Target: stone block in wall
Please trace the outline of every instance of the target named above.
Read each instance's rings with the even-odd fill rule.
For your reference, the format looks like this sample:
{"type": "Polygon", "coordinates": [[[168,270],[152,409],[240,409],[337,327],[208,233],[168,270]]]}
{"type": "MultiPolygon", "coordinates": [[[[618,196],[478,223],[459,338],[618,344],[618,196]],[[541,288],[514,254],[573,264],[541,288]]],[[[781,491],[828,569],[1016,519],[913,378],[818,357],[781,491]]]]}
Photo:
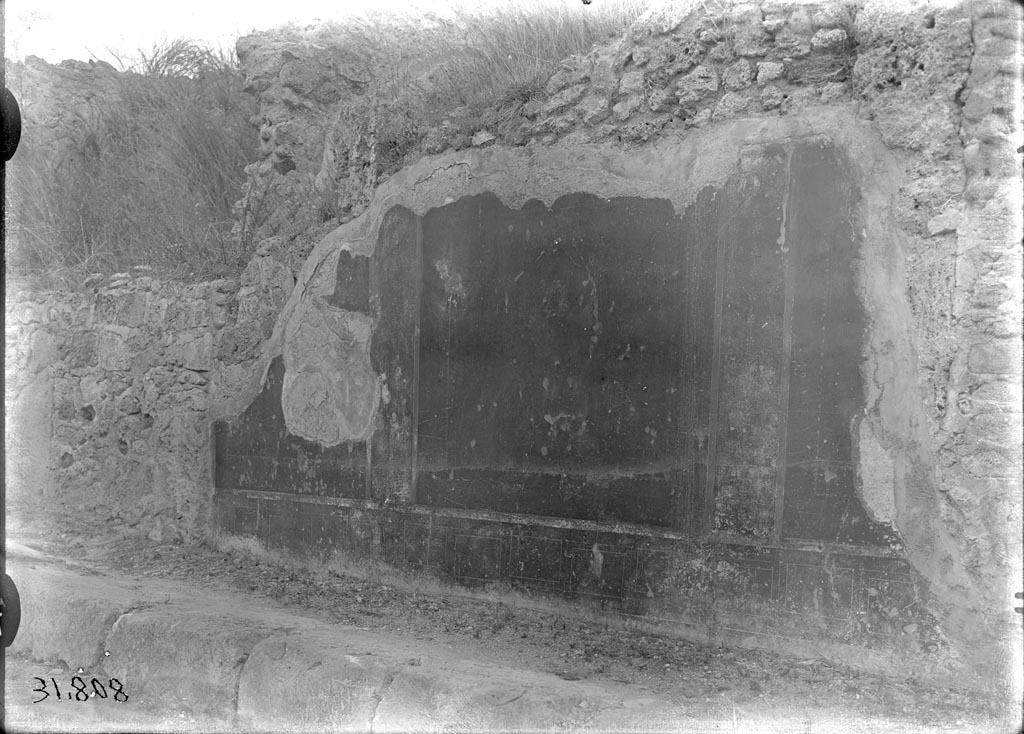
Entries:
{"type": "Polygon", "coordinates": [[[710,108],[706,107],[696,112],[693,116],[685,120],[687,126],[694,127],[699,127],[709,122],[712,116],[712,109],[710,108]]]}
{"type": "Polygon", "coordinates": [[[744,59],[735,62],[724,69],[722,73],[722,84],[728,90],[733,91],[737,91],[750,85],[753,79],[753,76],[749,62],[744,59]]]}
{"type": "Polygon", "coordinates": [[[820,98],[823,103],[831,104],[846,97],[848,92],[848,88],[846,84],[842,82],[830,82],[823,85],[820,90],[820,98]]]}
{"type": "Polygon", "coordinates": [[[119,329],[108,327],[98,335],[98,365],[101,370],[123,371],[130,370],[132,365],[132,354],[126,340],[128,330],[123,327],[119,329]]]}
{"type": "Polygon", "coordinates": [[[645,80],[644,72],[640,71],[634,71],[623,74],[620,79],[618,90],[620,94],[627,95],[639,94],[644,90],[645,80]]]}
{"type": "Polygon", "coordinates": [[[941,98],[924,99],[916,93],[902,89],[896,89],[877,96],[871,103],[872,114],[883,141],[891,147],[902,148],[909,150],[922,150],[959,142],[955,115],[949,101],[941,98]]]}
{"type": "Polygon", "coordinates": [[[583,84],[587,78],[586,74],[580,70],[574,69],[562,69],[553,75],[549,80],[545,88],[546,94],[550,97],[555,95],[570,86],[583,84]]]}
{"type": "Polygon", "coordinates": [[[727,13],[728,22],[732,30],[732,40],[733,50],[736,55],[747,57],[763,56],[768,52],[770,39],[762,24],[763,15],[761,8],[754,4],[735,4],[727,13]]]}
{"type": "Polygon", "coordinates": [[[118,397],[116,405],[118,411],[127,415],[136,415],[141,413],[141,404],[137,395],[126,393],[118,397]]]}
{"type": "Polygon", "coordinates": [[[976,414],[988,412],[1000,413],[1018,411],[1021,406],[1021,381],[1018,375],[1008,379],[989,377],[970,384],[960,391],[957,396],[957,404],[963,414],[976,414]]]}
{"type": "Polygon", "coordinates": [[[770,3],[766,3],[761,6],[764,17],[761,23],[761,27],[769,36],[773,36],[786,26],[786,18],[783,9],[775,7],[770,3]]]}
{"type": "Polygon", "coordinates": [[[580,115],[586,125],[593,125],[601,121],[607,117],[609,113],[609,100],[604,97],[596,95],[588,95],[575,107],[575,111],[580,115]]]}
{"type": "Polygon", "coordinates": [[[20,359],[16,362],[18,371],[27,376],[36,374],[52,364],[58,357],[57,343],[52,334],[42,329],[35,329],[23,341],[19,340],[19,346],[25,345],[24,355],[19,354],[20,359]]]}
{"type": "Polygon", "coordinates": [[[722,41],[711,47],[708,52],[708,59],[714,62],[718,65],[724,64],[734,59],[733,48],[730,41],[722,41]]]}
{"type": "Polygon", "coordinates": [[[680,101],[681,105],[691,105],[718,92],[719,86],[718,74],[714,67],[702,64],[681,79],[677,86],[680,101]]]}
{"type": "Polygon", "coordinates": [[[147,301],[145,292],[130,290],[126,288],[112,288],[108,287],[100,290],[96,297],[94,315],[95,322],[106,324],[113,324],[131,326],[139,326],[145,319],[147,301]]]}
{"type": "Polygon", "coordinates": [[[986,446],[976,446],[967,454],[960,459],[959,464],[972,478],[1004,478],[1008,481],[1020,480],[1020,461],[1019,452],[1014,456],[1008,456],[1008,450],[1005,446],[990,444],[986,446]]]}
{"type": "Polygon", "coordinates": [[[784,71],[784,64],[780,62],[767,61],[757,63],[757,73],[756,80],[759,85],[763,86],[768,82],[781,77],[784,71]]]}
{"type": "Polygon", "coordinates": [[[182,364],[186,369],[203,372],[210,371],[213,365],[214,353],[214,342],[212,334],[205,334],[199,338],[188,341],[181,345],[179,352],[182,364]]]}
{"type": "Polygon", "coordinates": [[[571,113],[567,113],[549,119],[546,124],[547,128],[558,134],[564,134],[571,130],[575,127],[576,121],[575,115],[571,113]]]}
{"type": "Polygon", "coordinates": [[[760,95],[760,102],[763,109],[767,110],[778,109],[784,100],[784,96],[782,91],[777,86],[769,84],[765,86],[760,95]]]}
{"type": "Polygon", "coordinates": [[[79,389],[81,397],[81,402],[83,406],[98,405],[103,401],[106,393],[106,387],[104,379],[102,375],[94,373],[90,373],[82,377],[79,383],[79,389]]]}
{"type": "Polygon", "coordinates": [[[164,330],[169,331],[176,331],[207,326],[209,322],[207,305],[204,301],[192,299],[185,299],[181,293],[175,298],[169,301],[166,308],[164,330]]]}
{"type": "Polygon", "coordinates": [[[613,106],[612,111],[616,119],[620,121],[625,121],[641,107],[642,99],[638,95],[624,99],[613,106]]]}
{"type": "Polygon", "coordinates": [[[655,89],[648,97],[648,107],[651,112],[658,113],[670,112],[676,108],[678,104],[678,98],[672,91],[664,89],[655,89]]]}
{"type": "Polygon", "coordinates": [[[811,39],[811,45],[814,50],[840,50],[846,47],[848,40],[848,36],[845,30],[838,28],[822,29],[815,32],[811,39]]]}
{"type": "Polygon", "coordinates": [[[950,209],[930,219],[927,223],[927,233],[928,237],[932,237],[944,234],[956,232],[960,219],[960,211],[957,209],[950,209]]]}
{"type": "Polygon", "coordinates": [[[75,369],[95,366],[97,362],[97,334],[93,332],[79,332],[73,334],[70,339],[60,345],[58,355],[70,368],[75,369]]]}
{"type": "Polygon", "coordinates": [[[226,327],[218,332],[217,355],[218,359],[228,364],[236,364],[254,359],[259,355],[264,337],[269,336],[269,331],[273,326],[273,319],[268,319],[264,322],[247,321],[231,326],[226,327]]]}
{"type": "Polygon", "coordinates": [[[1005,413],[997,413],[991,412],[978,414],[971,417],[966,426],[967,444],[971,444],[971,436],[976,437],[976,447],[987,448],[1003,453],[1009,461],[1018,460],[1022,450],[1021,439],[1021,406],[1018,405],[1016,409],[1005,413]]]}
{"type": "Polygon", "coordinates": [[[981,374],[1000,374],[1011,375],[1019,372],[1021,355],[1008,340],[997,340],[989,342],[978,343],[971,346],[968,356],[967,365],[970,372],[981,374]]]}
{"type": "Polygon", "coordinates": [[[542,109],[542,113],[548,115],[559,112],[576,103],[583,95],[587,90],[588,86],[585,84],[578,84],[565,89],[553,95],[544,105],[542,109]]]}
{"type": "Polygon", "coordinates": [[[44,321],[56,329],[69,331],[84,328],[88,328],[91,324],[93,307],[83,298],[73,298],[65,300],[59,300],[55,297],[51,297],[45,302],[46,314],[44,321]]]}
{"type": "Polygon", "coordinates": [[[731,91],[724,94],[716,106],[712,115],[712,119],[730,119],[743,112],[747,107],[749,103],[749,99],[738,92],[731,91]]]}
{"type": "Polygon", "coordinates": [[[775,52],[784,57],[799,59],[809,56],[811,51],[811,42],[808,36],[796,33],[788,27],[781,30],[775,37],[775,52]]]}
{"type": "Polygon", "coordinates": [[[40,323],[48,321],[48,310],[44,304],[33,302],[23,302],[8,311],[8,315],[9,321],[24,324],[40,323]]]}
{"type": "Polygon", "coordinates": [[[634,47],[632,51],[632,61],[635,66],[640,67],[649,67],[653,54],[651,47],[646,45],[640,45],[634,47]]]}

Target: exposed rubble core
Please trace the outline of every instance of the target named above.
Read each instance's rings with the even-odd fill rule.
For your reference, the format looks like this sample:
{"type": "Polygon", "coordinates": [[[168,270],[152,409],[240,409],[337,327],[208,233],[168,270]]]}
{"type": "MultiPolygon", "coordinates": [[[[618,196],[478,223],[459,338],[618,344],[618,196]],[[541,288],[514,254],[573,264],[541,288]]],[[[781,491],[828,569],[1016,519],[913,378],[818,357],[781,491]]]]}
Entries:
{"type": "Polygon", "coordinates": [[[704,637],[767,645],[774,635],[870,658],[925,659],[954,671],[963,657],[981,672],[1006,678],[1021,645],[1013,609],[1021,563],[1021,11],[1011,3],[761,2],[710,3],[668,0],[643,16],[626,35],[566,61],[539,94],[508,113],[451,119],[389,148],[351,117],[370,108],[357,49],[345,49],[328,28],[259,33],[239,41],[239,55],[260,106],[261,150],[239,218],[268,207],[257,252],[239,283],[221,281],[182,288],[139,277],[94,284],[89,293],[29,298],[8,305],[8,354],[16,348],[19,374],[7,396],[24,428],[24,457],[50,473],[25,474],[20,494],[101,508],[144,532],[193,538],[217,531],[249,536],[318,562],[337,554],[363,555],[461,581],[554,593],[704,637]]]}

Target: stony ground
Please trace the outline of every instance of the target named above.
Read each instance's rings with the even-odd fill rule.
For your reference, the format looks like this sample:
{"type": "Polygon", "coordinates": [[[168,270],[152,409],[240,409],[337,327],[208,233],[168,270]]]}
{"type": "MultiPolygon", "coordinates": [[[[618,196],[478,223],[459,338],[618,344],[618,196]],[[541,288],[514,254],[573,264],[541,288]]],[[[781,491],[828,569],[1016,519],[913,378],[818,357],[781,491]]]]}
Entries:
{"type": "Polygon", "coordinates": [[[228,588],[271,600],[291,610],[330,622],[440,643],[465,657],[486,658],[518,667],[548,672],[569,680],[588,679],[634,684],[678,702],[698,721],[800,717],[812,721],[836,717],[907,724],[908,729],[959,731],[1009,731],[1006,710],[994,696],[951,680],[946,685],[863,672],[821,660],[796,659],[763,651],[707,645],[643,632],[611,627],[591,620],[524,606],[484,595],[458,594],[379,573],[359,576],[297,568],[237,549],[221,549],[206,545],[161,544],[98,530],[95,523],[84,518],[68,523],[9,524],[9,540],[64,560],[70,565],[141,578],[154,577],[186,580],[200,588],[228,588]]]}

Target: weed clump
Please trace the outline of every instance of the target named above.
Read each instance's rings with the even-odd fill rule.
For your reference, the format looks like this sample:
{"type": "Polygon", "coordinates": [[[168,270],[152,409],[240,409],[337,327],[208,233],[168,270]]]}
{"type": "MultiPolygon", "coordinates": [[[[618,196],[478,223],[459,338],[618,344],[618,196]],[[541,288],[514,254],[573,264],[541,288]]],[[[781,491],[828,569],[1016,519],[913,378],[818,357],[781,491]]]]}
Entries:
{"type": "Polygon", "coordinates": [[[272,170],[257,171],[260,137],[256,127],[259,105],[234,53],[219,53],[185,39],[163,44],[121,63],[113,98],[98,95],[55,145],[27,134],[8,168],[8,274],[43,281],[51,286],[72,285],[91,272],[112,273],[143,265],[164,277],[194,280],[239,273],[262,238],[289,230],[290,236],[357,215],[379,183],[404,165],[409,154],[438,152],[488,126],[499,134],[521,127],[529,105],[544,97],[544,86],[566,57],[584,53],[628,27],[646,7],[646,0],[610,0],[585,6],[574,0],[513,0],[481,7],[458,6],[439,15],[398,17],[372,13],[347,20],[330,31],[339,47],[359,50],[356,89],[331,111],[337,121],[331,143],[337,163],[328,171],[294,171],[295,161],[275,160],[272,170]],[[274,183],[294,172],[290,184],[273,196],[274,183]]]}
{"type": "Polygon", "coordinates": [[[252,98],[241,93],[243,78],[235,58],[182,39],[154,49],[117,74],[112,96],[97,95],[55,143],[26,133],[17,154],[8,165],[8,265],[14,276],[44,276],[49,284],[59,284],[90,272],[110,273],[143,264],[172,277],[199,278],[237,270],[244,258],[232,233],[232,207],[241,196],[245,165],[253,158],[257,142],[250,119],[256,108],[252,98]]]}

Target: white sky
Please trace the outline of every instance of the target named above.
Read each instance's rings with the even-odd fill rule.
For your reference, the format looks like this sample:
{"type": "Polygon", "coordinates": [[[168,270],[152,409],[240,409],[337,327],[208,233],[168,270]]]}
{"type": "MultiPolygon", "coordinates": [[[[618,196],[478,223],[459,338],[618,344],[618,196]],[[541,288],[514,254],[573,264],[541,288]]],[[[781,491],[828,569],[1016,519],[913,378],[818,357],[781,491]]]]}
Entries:
{"type": "Polygon", "coordinates": [[[272,2],[265,0],[61,0],[6,0],[6,58],[18,60],[34,54],[54,64],[66,59],[87,60],[92,57],[114,62],[108,48],[130,57],[140,48],[148,50],[158,43],[184,38],[207,42],[215,47],[232,48],[236,38],[253,30],[263,30],[289,22],[308,23],[316,19],[339,19],[369,8],[393,12],[411,12],[442,9],[460,0],[279,0],[272,2]]]}

